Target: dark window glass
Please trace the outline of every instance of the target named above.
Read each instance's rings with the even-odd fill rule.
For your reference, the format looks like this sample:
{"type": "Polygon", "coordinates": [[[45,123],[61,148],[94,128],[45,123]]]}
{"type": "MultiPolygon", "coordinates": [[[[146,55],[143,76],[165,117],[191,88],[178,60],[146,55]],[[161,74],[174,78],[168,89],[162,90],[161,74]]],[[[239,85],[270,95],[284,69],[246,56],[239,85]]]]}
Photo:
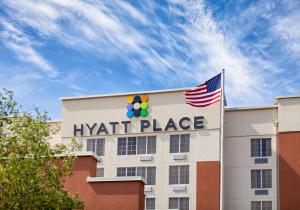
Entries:
{"type": "Polygon", "coordinates": [[[272,210],[272,201],[251,201],[251,210],[272,210]]]}
{"type": "Polygon", "coordinates": [[[260,139],[251,139],[251,157],[260,157],[260,139]]]}
{"type": "Polygon", "coordinates": [[[170,138],[170,153],[179,153],[179,135],[171,135],[170,138]]]}
{"type": "Polygon", "coordinates": [[[127,176],[136,176],[136,167],[128,167],[127,170],[127,176]]]}
{"type": "Polygon", "coordinates": [[[189,198],[185,198],[187,197],[183,198],[180,198],[179,203],[180,201],[179,206],[179,210],[189,210],[189,198]]]}
{"type": "Polygon", "coordinates": [[[136,137],[128,137],[128,141],[127,139],[128,143],[127,150],[127,155],[135,155],[137,152],[137,146],[136,137]]]}
{"type": "Polygon", "coordinates": [[[189,166],[180,166],[180,175],[179,175],[180,177],[179,184],[189,184],[189,166]]]}
{"type": "Polygon", "coordinates": [[[177,198],[169,198],[169,209],[178,209],[179,205],[179,199],[177,198]]]}
{"type": "Polygon", "coordinates": [[[180,152],[182,153],[189,152],[190,150],[190,135],[188,134],[183,134],[181,135],[180,144],[180,152]]]}
{"type": "Polygon", "coordinates": [[[147,141],[146,143],[146,137],[144,136],[140,136],[142,137],[138,137],[138,142],[137,140],[138,148],[137,146],[138,150],[137,148],[137,154],[146,154],[146,145],[147,141]]]}
{"type": "Polygon", "coordinates": [[[188,165],[184,165],[182,166],[170,166],[169,169],[169,183],[170,185],[175,184],[189,184],[189,167],[188,165]]]}
{"type": "Polygon", "coordinates": [[[147,154],[156,154],[156,136],[148,136],[147,141],[147,154]]]}
{"type": "Polygon", "coordinates": [[[176,197],[174,198],[169,198],[169,209],[188,210],[189,210],[189,198],[187,197],[176,197]]]}
{"type": "Polygon", "coordinates": [[[261,170],[251,170],[251,188],[261,188],[261,170]]]}
{"type": "Polygon", "coordinates": [[[146,178],[146,167],[138,167],[137,170],[137,176],[140,176],[144,178],[145,180],[146,178]]]}
{"type": "Polygon", "coordinates": [[[117,176],[120,177],[126,176],[126,168],[124,167],[120,168],[117,168],[117,176]]]}
{"type": "Polygon", "coordinates": [[[262,201],[262,210],[272,210],[272,201],[262,201]]]}
{"type": "Polygon", "coordinates": [[[89,151],[94,152],[95,144],[95,139],[87,139],[87,151],[89,151]]]}
{"type": "Polygon", "coordinates": [[[96,171],[96,177],[104,177],[104,168],[97,168],[96,171]]]}
{"type": "Polygon", "coordinates": [[[105,140],[103,139],[96,139],[96,144],[95,153],[99,156],[104,156],[105,148],[105,140]]]}
{"type": "Polygon", "coordinates": [[[269,138],[263,138],[261,139],[251,139],[251,157],[264,157],[271,156],[271,139],[269,138]]]}
{"type": "Polygon", "coordinates": [[[126,155],[126,138],[118,138],[118,147],[117,154],[120,155],[126,155]]]}
{"type": "Polygon", "coordinates": [[[271,156],[271,139],[267,138],[261,140],[262,144],[261,143],[262,151],[262,155],[263,157],[270,156],[271,156]]]}
{"type": "Polygon", "coordinates": [[[179,179],[179,175],[178,170],[179,172],[179,166],[169,166],[169,183],[170,185],[174,184],[178,184],[179,179]]]}
{"type": "Polygon", "coordinates": [[[145,209],[148,210],[155,210],[155,198],[146,198],[145,203],[145,207],[146,205],[145,209]]]}
{"type": "Polygon", "coordinates": [[[262,176],[262,188],[272,188],[272,170],[270,169],[263,169],[265,170],[261,170],[262,176]]]}
{"type": "Polygon", "coordinates": [[[147,167],[147,185],[155,185],[156,179],[156,167],[147,167]]]}
{"type": "Polygon", "coordinates": [[[261,202],[259,201],[252,201],[251,204],[251,210],[261,210],[261,202]]]}

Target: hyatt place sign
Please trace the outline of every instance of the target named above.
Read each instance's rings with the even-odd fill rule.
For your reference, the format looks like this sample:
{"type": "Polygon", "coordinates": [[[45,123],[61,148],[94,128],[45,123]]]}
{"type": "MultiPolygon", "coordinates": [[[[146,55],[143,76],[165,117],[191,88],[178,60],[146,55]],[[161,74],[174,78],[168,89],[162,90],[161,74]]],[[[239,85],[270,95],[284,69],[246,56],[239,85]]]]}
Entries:
{"type": "MultiPolygon", "coordinates": [[[[147,129],[151,129],[153,132],[170,131],[168,130],[176,131],[180,129],[182,130],[195,129],[200,129],[204,128],[204,116],[196,116],[192,118],[187,117],[183,117],[176,123],[171,117],[163,127],[159,126],[159,124],[156,119],[153,119],[152,122],[148,120],[140,120],[139,125],[141,134],[147,129]]],[[[115,121],[116,122],[110,122],[106,124],[102,122],[100,123],[92,123],[78,124],[74,124],[74,128],[73,132],[74,136],[84,136],[84,130],[86,131],[86,135],[99,135],[112,134],[116,134],[117,126],[121,126],[126,134],[130,131],[131,121],[123,121],[119,122],[115,121]]]]}

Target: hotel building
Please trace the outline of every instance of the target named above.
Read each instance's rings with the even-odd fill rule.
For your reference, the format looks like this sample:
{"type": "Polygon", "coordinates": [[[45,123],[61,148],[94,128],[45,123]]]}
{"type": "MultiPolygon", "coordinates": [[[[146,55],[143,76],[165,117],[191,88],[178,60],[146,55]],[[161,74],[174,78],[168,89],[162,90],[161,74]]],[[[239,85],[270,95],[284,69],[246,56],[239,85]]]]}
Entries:
{"type": "MultiPolygon", "coordinates": [[[[60,131],[52,137],[49,144],[63,143],[67,144],[74,138],[83,145],[82,151],[93,151],[100,160],[97,164],[97,177],[101,180],[125,177],[130,178],[140,176],[144,179],[146,184],[144,188],[145,200],[145,209],[162,209],[201,210],[220,209],[220,171],[221,166],[220,147],[221,108],[219,102],[204,108],[198,108],[185,104],[184,89],[167,90],[93,96],[62,98],[62,120],[49,123],[60,126],[60,131]]],[[[278,209],[285,210],[300,209],[300,97],[277,97],[272,106],[237,108],[225,108],[224,124],[223,159],[223,194],[224,210],[273,210],[278,209]]]]}

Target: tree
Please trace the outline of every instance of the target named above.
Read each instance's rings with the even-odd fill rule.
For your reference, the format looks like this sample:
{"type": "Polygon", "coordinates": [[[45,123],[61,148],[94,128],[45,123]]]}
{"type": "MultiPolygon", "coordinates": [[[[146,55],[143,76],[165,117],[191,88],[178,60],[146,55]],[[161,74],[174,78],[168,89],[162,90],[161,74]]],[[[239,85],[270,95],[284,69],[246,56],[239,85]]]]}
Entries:
{"type": "Polygon", "coordinates": [[[49,120],[46,113],[42,113],[35,109],[31,111],[21,111],[21,109],[17,104],[13,97],[13,93],[4,89],[0,94],[0,209],[83,209],[84,205],[78,198],[78,195],[72,196],[64,189],[62,183],[63,177],[70,176],[72,172],[72,168],[75,157],[72,152],[79,150],[79,145],[74,141],[69,145],[57,145],[51,148],[47,141],[50,137],[53,131],[46,122],[49,120]],[[64,158],[58,157],[61,153],[65,155],[64,158]]]}

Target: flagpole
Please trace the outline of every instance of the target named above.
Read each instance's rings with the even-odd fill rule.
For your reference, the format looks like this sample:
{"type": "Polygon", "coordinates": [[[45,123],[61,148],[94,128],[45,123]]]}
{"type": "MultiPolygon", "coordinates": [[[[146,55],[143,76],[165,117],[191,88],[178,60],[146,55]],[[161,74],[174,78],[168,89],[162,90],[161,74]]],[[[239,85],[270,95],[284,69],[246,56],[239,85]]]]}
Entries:
{"type": "Polygon", "coordinates": [[[225,69],[222,69],[221,78],[221,100],[220,107],[221,105],[220,128],[220,210],[224,210],[224,162],[223,158],[224,148],[224,100],[225,96],[224,95],[225,91],[224,87],[224,83],[225,77],[224,79],[225,73],[225,69]]]}

